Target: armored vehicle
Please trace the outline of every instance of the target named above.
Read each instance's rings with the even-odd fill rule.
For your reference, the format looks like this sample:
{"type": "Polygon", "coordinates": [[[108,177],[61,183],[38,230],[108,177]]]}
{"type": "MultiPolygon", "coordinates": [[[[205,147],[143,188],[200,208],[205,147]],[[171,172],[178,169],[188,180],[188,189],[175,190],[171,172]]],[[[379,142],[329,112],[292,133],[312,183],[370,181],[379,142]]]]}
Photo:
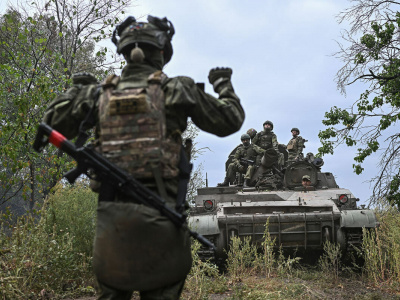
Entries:
{"type": "MultiPolygon", "coordinates": [[[[313,155],[308,154],[306,159],[294,162],[281,171],[277,170],[270,181],[264,179],[264,184],[256,187],[243,188],[239,185],[231,185],[223,187],[208,187],[198,189],[198,194],[195,199],[195,203],[191,210],[189,221],[190,226],[215,244],[217,249],[215,256],[217,261],[225,258],[232,237],[236,236],[241,238],[250,237],[253,244],[261,245],[267,220],[269,221],[269,233],[275,240],[275,246],[290,249],[308,250],[312,249],[321,250],[325,241],[329,241],[340,244],[342,252],[362,243],[362,228],[376,228],[379,224],[373,211],[357,205],[358,198],[348,189],[339,187],[332,173],[320,171],[323,164],[322,158],[314,159],[313,155]],[[301,182],[304,175],[308,175],[311,182],[310,186],[304,187],[301,182]]],[[[215,255],[205,249],[200,254],[205,257],[215,255]]],[[[254,176],[262,174],[262,164],[254,176]]]]}

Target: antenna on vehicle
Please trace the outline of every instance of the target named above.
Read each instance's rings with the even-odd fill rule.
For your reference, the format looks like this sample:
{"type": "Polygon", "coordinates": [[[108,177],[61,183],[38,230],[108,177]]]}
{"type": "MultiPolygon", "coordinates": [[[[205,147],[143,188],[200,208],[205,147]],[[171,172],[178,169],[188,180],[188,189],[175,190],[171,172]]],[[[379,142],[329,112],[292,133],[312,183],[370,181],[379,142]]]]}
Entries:
{"type": "Polygon", "coordinates": [[[207,172],[206,175],[206,187],[208,187],[208,183],[207,172]]]}

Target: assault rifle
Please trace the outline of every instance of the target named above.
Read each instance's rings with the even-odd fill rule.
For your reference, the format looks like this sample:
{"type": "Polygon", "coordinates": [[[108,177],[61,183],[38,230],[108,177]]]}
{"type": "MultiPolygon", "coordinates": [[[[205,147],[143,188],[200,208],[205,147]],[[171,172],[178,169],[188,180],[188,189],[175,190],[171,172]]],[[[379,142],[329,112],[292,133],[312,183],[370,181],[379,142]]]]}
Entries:
{"type": "Polygon", "coordinates": [[[118,190],[134,199],[142,204],[156,209],[163,215],[179,228],[181,227],[187,230],[192,237],[196,239],[205,246],[215,250],[215,246],[208,240],[200,234],[189,229],[186,222],[186,215],[179,213],[165,205],[165,200],[129,175],[129,174],[104,158],[91,147],[82,147],[78,148],[60,133],[53,129],[45,123],[40,123],[33,147],[37,152],[41,152],[49,142],[75,159],[78,164],[76,168],[66,173],[64,176],[72,185],[81,174],[88,174],[88,170],[93,171],[96,175],[96,179],[102,182],[102,191],[99,197],[99,201],[102,201],[102,195],[106,201],[113,201],[113,191],[118,190]],[[103,189],[104,185],[107,189],[103,189]]]}
{"type": "Polygon", "coordinates": [[[240,164],[244,166],[244,167],[248,167],[250,165],[252,166],[256,163],[254,162],[256,161],[243,158],[240,158],[240,164]]]}

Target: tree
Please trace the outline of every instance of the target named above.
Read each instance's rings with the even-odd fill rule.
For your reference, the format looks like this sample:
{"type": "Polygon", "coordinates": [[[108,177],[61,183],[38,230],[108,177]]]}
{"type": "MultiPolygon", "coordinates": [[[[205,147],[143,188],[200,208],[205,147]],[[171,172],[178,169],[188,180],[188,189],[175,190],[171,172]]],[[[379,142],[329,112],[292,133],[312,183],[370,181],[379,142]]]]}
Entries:
{"type": "Polygon", "coordinates": [[[351,0],[355,4],[339,15],[339,22],[350,21],[350,29],[343,32],[342,37],[344,44],[339,43],[340,50],[334,54],[344,62],[344,66],[337,72],[336,81],[339,89],[345,94],[347,86],[359,82],[363,83],[368,87],[349,108],[332,107],[330,111],[326,113],[323,123],[328,128],[318,133],[323,146],[318,149],[320,154],[333,154],[334,148],[341,144],[345,144],[350,147],[357,147],[357,154],[354,158],[353,168],[356,174],[362,173],[365,160],[372,155],[379,155],[378,175],[371,179],[374,185],[370,203],[376,205],[380,199],[400,206],[400,135],[396,126],[400,118],[400,14],[397,10],[400,6],[400,1],[374,0],[351,0]]]}
{"type": "Polygon", "coordinates": [[[71,163],[54,148],[50,148],[45,156],[34,153],[31,146],[36,132],[36,128],[48,103],[58,94],[69,88],[71,74],[80,71],[93,72],[99,80],[103,79],[117,61],[115,55],[111,54],[111,59],[106,57],[109,52],[107,48],[97,48],[95,43],[110,36],[114,25],[120,22],[119,16],[124,14],[123,9],[130,4],[130,0],[85,0],[77,1],[51,0],[46,2],[36,1],[17,7],[10,7],[5,15],[0,16],[0,94],[1,108],[0,113],[2,121],[0,125],[0,206],[19,195],[30,200],[30,208],[50,188],[55,185],[67,168],[71,168],[71,163]]]}
{"type": "MultiPolygon", "coordinates": [[[[187,198],[188,203],[192,205],[194,198],[197,194],[197,189],[204,186],[203,171],[203,167],[201,163],[196,166],[196,167],[191,173],[190,180],[188,185],[187,198]]],[[[183,134],[183,139],[191,139],[193,142],[199,133],[199,130],[194,124],[191,120],[189,120],[187,128],[183,134]]],[[[193,143],[193,146],[191,150],[191,162],[193,162],[203,153],[204,149],[202,148],[199,149],[196,147],[197,143],[193,143]]]]}

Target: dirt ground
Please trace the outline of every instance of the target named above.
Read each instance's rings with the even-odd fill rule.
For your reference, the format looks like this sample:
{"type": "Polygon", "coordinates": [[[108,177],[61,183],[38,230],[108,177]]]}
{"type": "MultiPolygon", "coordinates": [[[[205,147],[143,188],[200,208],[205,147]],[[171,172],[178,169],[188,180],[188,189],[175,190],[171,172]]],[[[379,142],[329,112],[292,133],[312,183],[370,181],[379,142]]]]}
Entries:
{"type": "MultiPolygon", "coordinates": [[[[221,294],[210,294],[207,299],[211,300],[234,299],[323,299],[346,300],[354,299],[369,300],[400,299],[400,292],[391,291],[369,285],[359,280],[350,279],[342,280],[335,282],[322,284],[314,279],[306,280],[298,278],[289,278],[285,279],[277,278],[267,278],[264,276],[253,276],[247,278],[240,282],[234,283],[228,283],[227,290],[221,294]]],[[[96,297],[81,297],[83,298],[67,299],[68,300],[96,300],[96,297]]],[[[193,299],[193,295],[191,296],[184,291],[181,299],[193,299]]],[[[132,299],[140,299],[138,295],[134,294],[132,299]]]]}

